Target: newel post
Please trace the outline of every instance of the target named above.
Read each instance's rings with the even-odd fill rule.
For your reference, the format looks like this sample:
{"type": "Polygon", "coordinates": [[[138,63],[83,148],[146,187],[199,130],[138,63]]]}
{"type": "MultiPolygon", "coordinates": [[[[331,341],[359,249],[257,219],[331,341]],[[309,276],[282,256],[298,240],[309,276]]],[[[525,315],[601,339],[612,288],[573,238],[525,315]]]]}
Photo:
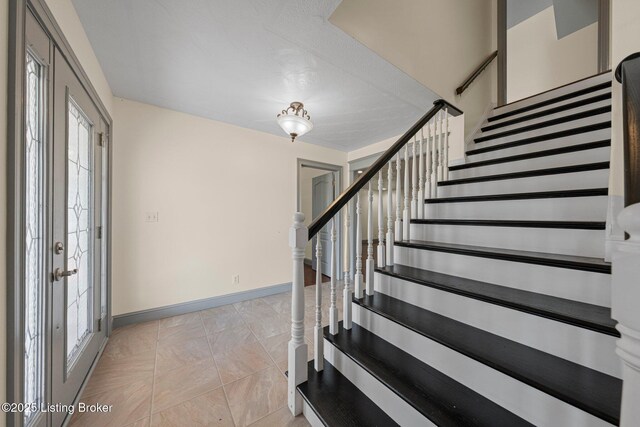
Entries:
{"type": "Polygon", "coordinates": [[[304,261],[305,249],[308,239],[308,230],[304,223],[304,213],[296,212],[293,217],[294,221],[289,233],[289,244],[292,250],[293,270],[291,320],[291,339],[288,344],[288,406],[293,415],[299,415],[302,411],[302,397],[296,390],[297,386],[307,380],[307,345],[304,339],[304,261]]]}
{"type": "Polygon", "coordinates": [[[640,275],[640,202],[626,207],[618,217],[619,225],[631,236],[628,240],[616,243],[612,256],[612,317],[619,322],[616,327],[622,336],[617,342],[616,352],[623,361],[623,388],[620,426],[634,426],[640,418],[640,357],[640,311],[638,307],[640,303],[640,283],[638,279],[640,275]]]}

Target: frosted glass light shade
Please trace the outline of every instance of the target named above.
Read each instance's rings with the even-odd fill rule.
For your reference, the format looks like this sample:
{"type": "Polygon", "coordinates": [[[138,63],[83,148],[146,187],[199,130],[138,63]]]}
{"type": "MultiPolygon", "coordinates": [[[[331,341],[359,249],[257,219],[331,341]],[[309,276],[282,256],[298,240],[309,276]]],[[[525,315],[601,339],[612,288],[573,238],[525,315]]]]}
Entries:
{"type": "Polygon", "coordinates": [[[309,119],[298,116],[294,114],[282,114],[277,117],[277,121],[281,128],[294,139],[307,133],[313,128],[313,124],[309,119]]]}

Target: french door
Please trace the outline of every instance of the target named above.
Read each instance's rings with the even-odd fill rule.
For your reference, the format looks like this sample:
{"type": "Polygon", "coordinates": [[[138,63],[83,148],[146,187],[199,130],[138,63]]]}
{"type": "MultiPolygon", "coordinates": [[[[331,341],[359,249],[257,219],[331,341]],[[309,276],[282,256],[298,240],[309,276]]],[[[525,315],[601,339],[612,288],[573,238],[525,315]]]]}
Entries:
{"type": "Polygon", "coordinates": [[[105,123],[91,99],[58,49],[54,53],[55,76],[54,81],[52,175],[52,244],[51,248],[52,312],[53,333],[52,338],[52,396],[54,402],[72,403],[75,398],[106,336],[105,329],[102,325],[106,325],[101,282],[103,274],[102,261],[102,239],[103,207],[102,175],[105,123]]]}
{"type": "Polygon", "coordinates": [[[72,405],[77,398],[79,391],[106,338],[107,312],[107,252],[106,237],[107,213],[108,157],[106,147],[108,124],[57,45],[49,37],[32,13],[28,10],[26,27],[24,114],[25,120],[22,156],[22,256],[22,315],[24,352],[21,401],[29,405],[16,425],[33,426],[61,426],[70,416],[69,412],[38,410],[44,405],[72,405]]]}

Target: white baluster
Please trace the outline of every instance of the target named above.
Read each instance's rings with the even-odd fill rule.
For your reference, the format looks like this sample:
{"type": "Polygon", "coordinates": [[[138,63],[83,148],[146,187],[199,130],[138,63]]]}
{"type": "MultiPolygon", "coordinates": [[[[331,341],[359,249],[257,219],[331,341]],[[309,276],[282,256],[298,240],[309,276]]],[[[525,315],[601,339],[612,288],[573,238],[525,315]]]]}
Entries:
{"type": "Polygon", "coordinates": [[[322,270],[321,266],[322,252],[322,246],[320,237],[316,236],[316,258],[317,262],[316,275],[316,291],[315,314],[314,339],[314,366],[316,371],[320,371],[323,370],[323,364],[324,360],[323,355],[323,344],[324,340],[323,336],[322,317],[322,270]]]}
{"type": "Polygon", "coordinates": [[[373,241],[373,200],[372,181],[369,181],[368,196],[368,207],[367,218],[368,222],[367,235],[368,241],[366,267],[366,293],[369,295],[373,295],[374,275],[373,241]]]}
{"type": "Polygon", "coordinates": [[[448,181],[449,177],[449,119],[448,110],[449,109],[445,108],[444,113],[445,120],[444,141],[444,158],[443,162],[444,172],[443,179],[448,181]]]}
{"type": "Polygon", "coordinates": [[[361,226],[362,228],[361,219],[361,213],[360,196],[358,192],[355,197],[356,197],[356,242],[355,240],[356,248],[356,256],[354,293],[356,298],[359,299],[363,298],[363,294],[364,288],[363,284],[362,263],[362,245],[361,226]]]}
{"type": "Polygon", "coordinates": [[[384,224],[383,187],[383,172],[381,169],[378,173],[378,238],[379,242],[377,248],[377,265],[380,269],[385,267],[385,261],[384,224]]]}
{"type": "Polygon", "coordinates": [[[339,330],[338,325],[338,311],[336,303],[337,301],[337,262],[336,239],[336,220],[335,217],[331,219],[331,232],[330,236],[331,242],[331,258],[330,265],[331,273],[330,290],[331,288],[330,297],[329,319],[330,333],[333,335],[337,334],[339,330]]]}
{"type": "Polygon", "coordinates": [[[399,151],[397,155],[396,166],[396,212],[395,233],[395,237],[396,241],[403,241],[402,230],[402,202],[401,175],[401,166],[402,168],[400,155],[399,151]]]}
{"type": "Polygon", "coordinates": [[[616,327],[622,336],[617,342],[616,354],[623,360],[622,378],[623,382],[620,426],[626,427],[637,426],[640,418],[640,356],[640,310],[638,310],[638,301],[640,301],[640,288],[637,281],[640,276],[640,202],[627,206],[618,217],[618,225],[629,234],[629,239],[615,243],[612,253],[612,317],[619,322],[616,327]]]}
{"type": "Polygon", "coordinates": [[[352,298],[352,292],[350,274],[349,252],[350,220],[349,202],[345,207],[345,248],[346,258],[344,272],[343,306],[343,329],[351,329],[352,325],[352,308],[351,304],[352,298]]]}
{"type": "Polygon", "coordinates": [[[431,131],[431,125],[429,122],[426,127],[427,131],[426,146],[426,150],[425,169],[426,167],[425,176],[425,198],[432,198],[432,154],[431,131]]]}
{"type": "Polygon", "coordinates": [[[410,218],[411,220],[410,211],[410,185],[409,162],[409,148],[408,143],[405,147],[404,177],[404,199],[403,222],[403,227],[402,236],[404,241],[410,241],[410,218]]]}
{"type": "Polygon", "coordinates": [[[412,186],[411,213],[411,218],[418,218],[418,163],[417,148],[418,144],[417,139],[417,135],[416,133],[412,146],[412,163],[411,180],[412,186]]]}
{"type": "Polygon", "coordinates": [[[438,157],[437,134],[437,119],[434,119],[433,125],[432,144],[432,197],[437,199],[438,187],[438,177],[437,173],[438,167],[438,157]]]}
{"type": "Polygon", "coordinates": [[[293,270],[292,286],[291,331],[291,338],[288,344],[288,406],[293,415],[299,415],[302,411],[302,397],[296,390],[297,386],[306,381],[308,377],[307,364],[307,345],[304,338],[304,261],[305,249],[308,239],[308,230],[304,223],[304,213],[296,212],[293,217],[294,221],[289,233],[289,244],[292,250],[293,270]]]}
{"type": "Polygon", "coordinates": [[[418,205],[417,218],[421,219],[425,219],[425,214],[424,210],[425,206],[424,199],[425,201],[425,170],[424,147],[424,127],[420,131],[419,155],[418,188],[418,205]]]}
{"type": "Polygon", "coordinates": [[[443,181],[444,169],[444,145],[443,132],[443,128],[442,109],[438,113],[439,130],[438,137],[438,182],[443,181]]]}
{"type": "Polygon", "coordinates": [[[389,266],[393,266],[394,262],[394,252],[393,208],[392,184],[393,172],[392,161],[389,161],[388,173],[387,202],[388,205],[387,210],[387,226],[386,249],[386,255],[385,264],[389,266]]]}

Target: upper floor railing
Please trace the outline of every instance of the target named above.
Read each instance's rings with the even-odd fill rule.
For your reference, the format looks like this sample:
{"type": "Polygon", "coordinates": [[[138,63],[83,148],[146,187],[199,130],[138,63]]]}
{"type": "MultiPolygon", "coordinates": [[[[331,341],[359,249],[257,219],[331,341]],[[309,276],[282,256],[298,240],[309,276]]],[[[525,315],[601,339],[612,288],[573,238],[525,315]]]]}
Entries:
{"type": "MultiPolygon", "coordinates": [[[[288,402],[290,410],[296,415],[302,411],[301,397],[296,391],[297,386],[307,380],[307,345],[304,338],[305,325],[304,270],[303,262],[306,244],[325,226],[330,225],[329,242],[330,248],[330,264],[329,333],[335,335],[339,330],[338,318],[340,309],[337,305],[337,283],[339,279],[337,252],[337,217],[342,211],[345,216],[346,237],[350,235],[349,203],[355,202],[355,271],[351,271],[349,259],[345,262],[342,314],[342,328],[351,330],[351,297],[363,298],[364,294],[373,295],[374,267],[374,251],[373,192],[376,185],[378,193],[378,221],[377,264],[379,268],[393,264],[394,245],[395,241],[410,240],[411,219],[424,219],[424,198],[437,198],[438,182],[448,179],[450,135],[450,118],[464,113],[446,101],[440,99],[435,101],[433,107],[408,130],[315,219],[308,228],[304,224],[304,214],[297,212],[289,235],[293,256],[292,307],[291,339],[288,349],[288,402]],[[366,189],[367,209],[367,253],[363,271],[362,236],[362,205],[359,194],[366,189]],[[383,194],[386,189],[387,214],[385,222],[383,194]],[[394,171],[396,176],[395,185],[393,181],[394,171]],[[385,170],[387,187],[385,188],[385,170]]],[[[323,298],[322,273],[319,265],[316,272],[314,331],[314,368],[318,371],[323,370],[323,298]]],[[[317,238],[315,249],[316,257],[319,261],[323,255],[322,239],[317,238]]],[[[462,146],[464,137],[459,135],[462,146]]]]}

